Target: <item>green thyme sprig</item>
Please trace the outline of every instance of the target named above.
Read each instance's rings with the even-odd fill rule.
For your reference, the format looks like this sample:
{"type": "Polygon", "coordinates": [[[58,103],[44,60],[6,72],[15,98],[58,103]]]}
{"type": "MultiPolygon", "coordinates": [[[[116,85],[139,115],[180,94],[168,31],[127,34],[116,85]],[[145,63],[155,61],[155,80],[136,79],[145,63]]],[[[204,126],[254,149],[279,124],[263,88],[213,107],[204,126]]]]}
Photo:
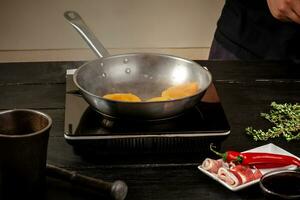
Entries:
{"type": "Polygon", "coordinates": [[[261,113],[261,116],[269,121],[274,124],[274,126],[266,131],[264,131],[260,129],[257,130],[252,127],[248,127],[244,130],[246,130],[246,134],[251,135],[255,141],[262,140],[267,140],[270,138],[274,138],[282,136],[288,141],[293,140],[299,140],[300,138],[300,104],[296,103],[297,104],[287,104],[289,103],[281,104],[277,104],[276,102],[272,102],[271,105],[272,108],[269,113],[261,113]]]}

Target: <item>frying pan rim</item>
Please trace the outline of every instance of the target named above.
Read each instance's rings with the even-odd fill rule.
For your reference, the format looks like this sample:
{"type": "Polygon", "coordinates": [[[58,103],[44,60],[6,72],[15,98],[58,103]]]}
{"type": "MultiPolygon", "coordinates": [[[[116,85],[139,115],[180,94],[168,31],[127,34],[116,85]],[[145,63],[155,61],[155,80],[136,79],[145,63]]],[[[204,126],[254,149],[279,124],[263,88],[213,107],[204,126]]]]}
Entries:
{"type": "Polygon", "coordinates": [[[209,70],[205,68],[201,65],[192,60],[187,59],[177,56],[167,54],[153,53],[128,53],[124,54],[117,54],[92,60],[85,63],[78,67],[74,73],[73,77],[73,81],[80,91],[85,93],[93,97],[113,103],[134,104],[143,104],[147,103],[148,104],[152,104],[172,102],[181,101],[185,99],[191,98],[198,95],[199,94],[206,91],[212,83],[212,75],[209,70]],[[188,96],[185,97],[162,101],[146,101],[136,102],[124,101],[108,99],[94,94],[88,91],[81,86],[80,85],[77,81],[78,74],[80,70],[88,65],[93,62],[96,62],[102,60],[120,57],[132,56],[135,55],[145,55],[152,56],[165,57],[182,60],[182,61],[197,65],[201,68],[207,73],[209,81],[206,87],[201,87],[195,94],[188,96]]]}

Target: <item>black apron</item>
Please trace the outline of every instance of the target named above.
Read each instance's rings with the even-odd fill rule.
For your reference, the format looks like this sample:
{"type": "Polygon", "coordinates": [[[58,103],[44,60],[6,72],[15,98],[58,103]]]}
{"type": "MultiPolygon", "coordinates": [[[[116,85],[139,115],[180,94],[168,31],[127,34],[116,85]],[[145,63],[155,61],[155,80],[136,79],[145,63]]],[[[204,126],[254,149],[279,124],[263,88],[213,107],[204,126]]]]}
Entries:
{"type": "Polygon", "coordinates": [[[223,46],[235,54],[238,58],[248,60],[257,59],[280,60],[293,60],[300,61],[300,25],[295,23],[287,22],[282,22],[274,18],[269,11],[266,0],[226,0],[221,16],[217,24],[217,28],[215,34],[215,39],[223,46]]]}

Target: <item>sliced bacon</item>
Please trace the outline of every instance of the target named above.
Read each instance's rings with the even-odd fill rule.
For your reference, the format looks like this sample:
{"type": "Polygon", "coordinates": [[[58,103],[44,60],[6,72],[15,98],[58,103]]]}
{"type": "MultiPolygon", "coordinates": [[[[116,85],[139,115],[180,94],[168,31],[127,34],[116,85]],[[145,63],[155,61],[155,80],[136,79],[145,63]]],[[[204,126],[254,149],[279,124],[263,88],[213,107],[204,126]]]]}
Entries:
{"type": "Polygon", "coordinates": [[[236,176],[231,172],[227,169],[223,167],[222,167],[220,168],[219,169],[217,175],[219,178],[227,184],[233,187],[235,187],[241,184],[241,180],[239,180],[237,176],[236,176]]]}
{"type": "Polygon", "coordinates": [[[234,167],[229,170],[231,172],[237,177],[241,180],[241,184],[243,184],[249,182],[253,180],[253,173],[251,169],[247,166],[238,165],[234,167]]]}
{"type": "Polygon", "coordinates": [[[231,172],[242,181],[241,184],[244,184],[254,180],[260,178],[262,174],[261,174],[260,170],[256,169],[255,169],[254,173],[252,170],[249,166],[237,165],[234,167],[229,169],[230,173],[231,172]]]}
{"type": "Polygon", "coordinates": [[[255,169],[254,173],[253,174],[254,180],[259,179],[262,177],[262,174],[260,170],[259,169],[255,169]]]}
{"type": "Polygon", "coordinates": [[[217,174],[220,167],[222,167],[223,163],[223,161],[221,159],[217,160],[212,159],[208,158],[206,158],[203,162],[201,166],[202,166],[203,169],[209,171],[209,172],[217,174]]]}
{"type": "Polygon", "coordinates": [[[237,165],[233,163],[224,163],[222,159],[216,160],[208,158],[206,158],[203,162],[201,166],[203,169],[211,173],[216,174],[218,178],[225,182],[227,184],[233,187],[237,187],[238,186],[260,178],[262,174],[260,170],[254,167],[254,171],[250,166],[241,165],[237,165]]]}

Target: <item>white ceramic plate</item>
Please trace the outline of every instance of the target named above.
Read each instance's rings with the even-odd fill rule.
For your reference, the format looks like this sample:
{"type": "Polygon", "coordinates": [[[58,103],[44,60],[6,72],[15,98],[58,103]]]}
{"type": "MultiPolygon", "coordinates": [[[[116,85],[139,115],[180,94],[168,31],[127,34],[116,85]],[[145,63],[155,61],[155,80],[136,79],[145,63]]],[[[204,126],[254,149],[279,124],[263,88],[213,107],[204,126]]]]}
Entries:
{"type": "MultiPolygon", "coordinates": [[[[293,156],[299,159],[298,157],[273,144],[271,142],[270,144],[264,145],[244,152],[260,152],[273,153],[291,156],[293,156]]],[[[212,178],[227,188],[233,191],[237,191],[259,182],[259,179],[240,185],[236,187],[233,187],[227,184],[223,181],[219,179],[216,175],[209,172],[205,170],[199,164],[198,169],[201,171],[205,174],[212,178]]],[[[279,168],[263,169],[260,170],[262,174],[264,174],[270,171],[278,170],[283,169],[292,169],[296,168],[295,166],[291,165],[290,166],[282,167],[279,168]]]]}

